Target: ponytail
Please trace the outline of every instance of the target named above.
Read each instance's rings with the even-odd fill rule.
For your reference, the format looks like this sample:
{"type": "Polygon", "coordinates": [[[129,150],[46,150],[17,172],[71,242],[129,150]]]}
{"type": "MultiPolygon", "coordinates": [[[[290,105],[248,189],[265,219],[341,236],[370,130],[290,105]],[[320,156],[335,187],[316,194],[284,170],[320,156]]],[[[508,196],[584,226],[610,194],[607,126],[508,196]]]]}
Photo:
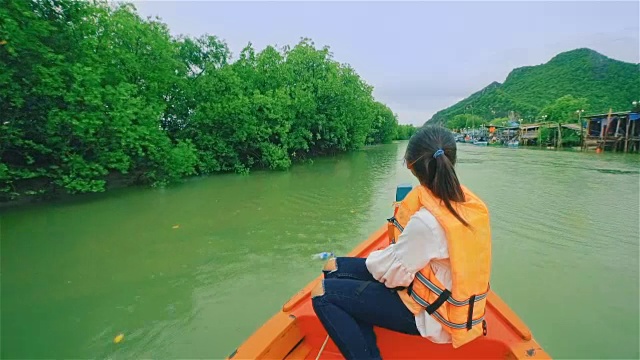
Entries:
{"type": "Polygon", "coordinates": [[[463,219],[453,207],[451,202],[465,202],[465,197],[463,191],[453,165],[443,150],[439,149],[434,153],[433,157],[428,157],[426,167],[428,171],[430,183],[426,184],[427,186],[435,196],[442,200],[446,208],[463,224],[469,228],[469,223],[463,219]]]}
{"type": "Polygon", "coordinates": [[[455,139],[450,131],[440,126],[425,125],[409,139],[405,156],[405,159],[421,184],[429,189],[459,221],[467,227],[471,226],[454,208],[453,203],[466,202],[465,196],[455,171],[454,167],[457,155],[457,149],[455,139]]]}

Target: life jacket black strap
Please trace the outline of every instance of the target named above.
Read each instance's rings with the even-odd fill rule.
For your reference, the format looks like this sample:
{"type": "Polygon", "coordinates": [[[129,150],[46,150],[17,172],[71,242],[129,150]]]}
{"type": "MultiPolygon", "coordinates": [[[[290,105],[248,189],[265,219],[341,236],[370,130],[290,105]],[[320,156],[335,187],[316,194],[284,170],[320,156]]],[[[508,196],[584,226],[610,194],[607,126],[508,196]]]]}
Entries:
{"type": "MultiPolygon", "coordinates": [[[[461,323],[454,323],[449,321],[442,316],[439,312],[435,311],[431,315],[448,327],[455,329],[459,329],[461,330],[467,328],[467,322],[461,323]]],[[[431,304],[419,296],[419,295],[412,291],[409,291],[410,296],[420,305],[425,308],[429,307],[431,304]]],[[[472,320],[471,326],[475,326],[481,323],[484,319],[484,315],[479,318],[472,320]]]]}
{"type": "MultiPolygon", "coordinates": [[[[425,286],[431,291],[435,293],[436,295],[440,295],[446,289],[442,289],[432,282],[425,276],[422,273],[418,272],[415,276],[416,279],[425,286]]],[[[461,300],[463,301],[457,300],[450,296],[447,300],[449,303],[455,306],[464,306],[468,305],[471,299],[461,300]]],[[[489,293],[488,289],[487,292],[474,296],[474,301],[478,302],[486,298],[489,293]]]]}
{"type": "Polygon", "coordinates": [[[472,295],[469,300],[469,305],[468,316],[466,326],[467,330],[471,330],[472,326],[473,318],[473,312],[475,301],[475,299],[476,295],[472,295]]]}
{"type": "Polygon", "coordinates": [[[446,302],[451,295],[451,292],[447,289],[445,289],[438,297],[433,303],[426,307],[426,310],[429,315],[433,314],[442,304],[446,302]]]}

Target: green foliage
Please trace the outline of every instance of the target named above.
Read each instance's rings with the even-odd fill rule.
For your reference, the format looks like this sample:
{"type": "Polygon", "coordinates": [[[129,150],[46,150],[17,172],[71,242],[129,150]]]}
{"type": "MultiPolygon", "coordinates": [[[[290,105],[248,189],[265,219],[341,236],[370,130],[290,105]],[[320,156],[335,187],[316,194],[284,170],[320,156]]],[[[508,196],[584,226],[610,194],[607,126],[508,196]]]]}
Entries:
{"type": "MultiPolygon", "coordinates": [[[[566,128],[561,128],[562,143],[562,147],[568,147],[579,146],[581,141],[580,135],[579,131],[574,130],[566,128]]],[[[543,145],[555,146],[557,140],[558,132],[557,128],[553,127],[541,127],[539,137],[539,138],[543,145]]]]}
{"type": "Polygon", "coordinates": [[[396,131],[394,140],[407,140],[411,138],[418,130],[415,126],[410,124],[406,125],[402,124],[404,125],[398,125],[396,131]]]}
{"type": "Polygon", "coordinates": [[[507,117],[502,117],[498,118],[495,118],[491,120],[490,120],[485,124],[490,125],[497,125],[495,126],[504,125],[502,126],[507,125],[507,123],[511,120],[507,117]]]}
{"type": "Polygon", "coordinates": [[[367,144],[380,143],[389,143],[397,138],[397,133],[408,125],[399,125],[397,121],[397,116],[384,104],[377,102],[374,105],[374,114],[370,129],[367,138],[367,144]]]}
{"type": "Polygon", "coordinates": [[[577,49],[559,54],[545,64],[514,69],[508,76],[503,85],[495,82],[478,92],[450,107],[438,112],[430,119],[430,123],[441,123],[451,128],[456,115],[473,113],[484,119],[492,119],[496,117],[509,117],[526,121],[533,121],[547,106],[568,96],[577,101],[565,105],[573,105],[572,109],[564,109],[562,114],[555,114],[563,118],[571,119],[566,114],[575,113],[576,110],[584,110],[588,113],[606,113],[611,107],[615,111],[631,110],[631,101],[640,99],[640,65],[614,60],[589,49],[577,49]]]}
{"type": "Polygon", "coordinates": [[[562,131],[562,143],[564,147],[569,147],[580,146],[581,140],[580,134],[579,131],[572,130],[570,129],[562,128],[561,133],[562,131]]]}
{"type": "Polygon", "coordinates": [[[451,129],[458,129],[476,127],[487,122],[479,116],[475,115],[465,114],[460,114],[454,116],[446,125],[451,129]]]}
{"type": "Polygon", "coordinates": [[[583,110],[588,107],[587,100],[584,98],[577,99],[570,95],[567,95],[560,98],[543,108],[538,117],[544,117],[545,121],[549,121],[566,123],[571,122],[577,122],[579,118],[577,110],[583,110]]]}
{"type": "Polygon", "coordinates": [[[154,184],[165,184],[186,176],[229,171],[245,173],[254,168],[288,169],[295,160],[357,149],[367,144],[390,142],[396,135],[397,117],[388,107],[374,100],[371,88],[350,66],[336,62],[327,47],[319,49],[308,39],[302,39],[296,46],[279,49],[270,46],[257,53],[249,43],[234,63],[225,41],[210,35],[194,38],[182,36],[172,37],[166,25],[154,19],[142,19],[131,4],[110,5],[72,0],[7,0],[0,9],[0,112],[0,199],[10,199],[20,195],[48,193],[61,190],[72,193],[105,191],[110,178],[123,178],[154,184]]]}
{"type": "Polygon", "coordinates": [[[539,131],[539,133],[538,137],[540,140],[542,144],[548,144],[552,141],[552,136],[555,131],[554,129],[547,127],[541,127],[539,131]]]}

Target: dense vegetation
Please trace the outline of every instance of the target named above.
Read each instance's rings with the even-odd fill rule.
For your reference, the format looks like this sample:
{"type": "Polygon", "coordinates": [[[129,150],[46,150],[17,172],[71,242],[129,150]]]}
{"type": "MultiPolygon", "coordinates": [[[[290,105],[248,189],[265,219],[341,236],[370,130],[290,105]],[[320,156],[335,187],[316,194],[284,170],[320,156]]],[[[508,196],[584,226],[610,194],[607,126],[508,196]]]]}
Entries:
{"type": "Polygon", "coordinates": [[[496,118],[523,119],[526,123],[541,119],[543,115],[548,115],[543,119],[568,122],[577,120],[576,110],[583,110],[587,113],[605,113],[611,108],[615,111],[631,110],[632,101],[640,99],[640,65],[613,60],[590,49],[578,49],[559,54],[545,64],[519,68],[512,71],[503,84],[495,82],[478,92],[450,107],[438,112],[430,119],[431,123],[442,123],[451,128],[458,128],[460,124],[469,121],[469,117],[456,117],[456,115],[475,115],[478,122],[490,122],[496,118]]]}
{"type": "Polygon", "coordinates": [[[102,191],[114,182],[162,184],[190,175],[232,171],[245,173],[254,168],[285,169],[298,160],[357,149],[367,144],[391,142],[394,138],[406,138],[410,129],[398,127],[396,115],[386,106],[374,100],[371,87],[348,65],[336,62],[327,47],[319,49],[307,38],[294,46],[277,49],[270,46],[257,53],[249,43],[233,61],[226,43],[215,36],[189,37],[172,37],[166,25],[156,19],[141,19],[131,4],[110,6],[72,0],[8,1],[0,8],[0,114],[0,200],[14,199],[23,195],[94,192],[102,191]]]}
{"type": "Polygon", "coordinates": [[[410,125],[399,125],[397,126],[394,140],[407,140],[413,135],[417,132],[418,128],[414,126],[409,124],[410,125]]]}

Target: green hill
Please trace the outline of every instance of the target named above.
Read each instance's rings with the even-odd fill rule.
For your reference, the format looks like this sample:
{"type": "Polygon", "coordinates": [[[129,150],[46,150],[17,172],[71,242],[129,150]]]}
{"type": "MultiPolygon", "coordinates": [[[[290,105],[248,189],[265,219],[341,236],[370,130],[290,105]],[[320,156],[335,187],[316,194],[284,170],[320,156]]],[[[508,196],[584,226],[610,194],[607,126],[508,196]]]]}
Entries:
{"type": "Polygon", "coordinates": [[[583,104],[586,113],[605,112],[611,108],[615,111],[630,110],[632,101],[640,99],[640,64],[627,63],[609,58],[593,50],[584,48],[561,53],[542,65],[522,67],[512,70],[503,84],[495,82],[457,103],[434,114],[429,123],[449,124],[456,115],[467,114],[477,115],[483,120],[488,121],[495,118],[508,117],[510,111],[515,111],[515,117],[530,120],[536,119],[544,108],[552,104],[561,97],[569,95],[583,104]]]}

